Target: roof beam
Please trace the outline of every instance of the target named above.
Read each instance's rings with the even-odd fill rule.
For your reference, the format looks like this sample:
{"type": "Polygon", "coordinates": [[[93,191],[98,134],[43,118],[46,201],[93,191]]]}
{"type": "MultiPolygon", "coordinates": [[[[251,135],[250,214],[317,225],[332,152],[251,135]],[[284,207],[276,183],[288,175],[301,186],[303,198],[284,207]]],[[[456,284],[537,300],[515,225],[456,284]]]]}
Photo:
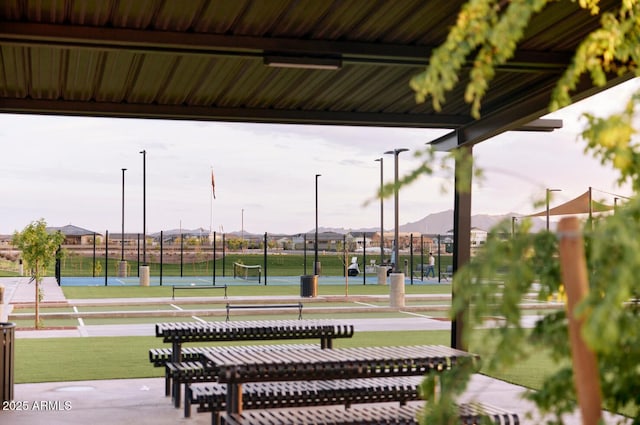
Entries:
{"type": "Polygon", "coordinates": [[[234,108],[173,105],[157,105],[102,102],[46,100],[0,98],[0,112],[13,113],[30,113],[57,115],[115,117],[128,118],[182,119],[186,120],[302,124],[392,127],[423,128],[456,128],[466,123],[467,119],[463,117],[440,114],[429,115],[425,114],[404,114],[359,112],[283,110],[248,108],[234,108]]]}
{"type": "MultiPolygon", "coordinates": [[[[548,86],[542,86],[537,91],[532,93],[516,105],[493,113],[474,122],[464,125],[456,130],[428,143],[439,151],[448,151],[461,146],[476,144],[507,131],[554,131],[559,120],[546,120],[537,118],[549,114],[550,92],[556,81],[550,81],[548,86]]],[[[579,95],[573,97],[574,102],[581,100],[612,87],[633,77],[632,73],[627,75],[611,78],[603,87],[595,87],[587,77],[583,78],[575,90],[579,95]]]]}
{"type": "MultiPolygon", "coordinates": [[[[365,63],[425,67],[432,51],[437,46],[421,46],[366,42],[314,40],[268,37],[245,36],[130,29],[14,22],[0,22],[0,44],[32,46],[43,45],[64,48],[99,48],[108,50],[112,49],[187,55],[209,55],[250,56],[261,57],[267,53],[326,56],[340,55],[344,63],[365,63]]],[[[570,63],[571,54],[549,52],[517,51],[513,60],[504,66],[504,70],[540,72],[547,70],[551,72],[563,69],[570,63]]]]}

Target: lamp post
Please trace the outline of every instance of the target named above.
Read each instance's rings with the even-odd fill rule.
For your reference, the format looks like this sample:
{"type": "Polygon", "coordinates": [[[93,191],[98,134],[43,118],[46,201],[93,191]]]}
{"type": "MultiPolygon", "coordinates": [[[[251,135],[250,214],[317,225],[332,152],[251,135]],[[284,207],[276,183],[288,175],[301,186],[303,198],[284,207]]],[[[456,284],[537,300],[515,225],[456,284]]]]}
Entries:
{"type": "Polygon", "coordinates": [[[562,190],[560,189],[551,189],[547,188],[546,191],[546,230],[549,231],[550,225],[550,217],[549,219],[550,213],[549,209],[550,197],[550,193],[553,192],[558,192],[562,190]]]}
{"type": "Polygon", "coordinates": [[[122,200],[121,223],[121,235],[120,239],[121,247],[121,259],[119,264],[118,273],[118,277],[127,277],[127,264],[124,258],[124,245],[125,241],[124,236],[124,229],[125,191],[125,174],[126,168],[122,168],[122,200]]]}
{"type": "Polygon", "coordinates": [[[146,259],[146,150],[139,151],[143,156],[143,261],[141,266],[139,265],[140,286],[149,286],[150,282],[150,268],[147,264],[146,259]]]}
{"type": "Polygon", "coordinates": [[[399,154],[409,150],[405,148],[400,148],[385,152],[385,154],[394,154],[394,216],[394,255],[393,272],[398,274],[399,270],[398,266],[399,258],[399,193],[398,182],[399,178],[398,165],[398,160],[399,154]]]}
{"type": "Polygon", "coordinates": [[[318,248],[318,179],[322,174],[316,174],[315,177],[315,228],[314,251],[314,275],[318,275],[320,270],[319,271],[318,248]]]}
{"type": "Polygon", "coordinates": [[[124,209],[125,199],[125,174],[126,168],[122,168],[122,201],[121,222],[122,226],[121,227],[121,261],[124,261],[124,215],[125,207],[124,209]]]}
{"type": "Polygon", "coordinates": [[[146,265],[146,150],[139,151],[143,156],[143,265],[146,265]]]}
{"type": "Polygon", "coordinates": [[[382,195],[383,183],[383,157],[379,157],[381,158],[375,159],[376,162],[380,162],[380,264],[382,265],[384,262],[384,199],[382,195]]]}

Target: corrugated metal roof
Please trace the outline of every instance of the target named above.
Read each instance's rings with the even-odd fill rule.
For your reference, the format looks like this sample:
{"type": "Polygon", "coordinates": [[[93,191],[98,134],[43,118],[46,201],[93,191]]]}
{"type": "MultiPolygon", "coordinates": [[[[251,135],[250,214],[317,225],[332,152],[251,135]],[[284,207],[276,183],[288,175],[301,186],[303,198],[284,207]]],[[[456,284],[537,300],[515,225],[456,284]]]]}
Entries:
{"type": "MultiPolygon", "coordinates": [[[[0,9],[0,111],[13,112],[267,122],[408,126],[451,128],[478,124],[469,116],[469,106],[462,101],[466,81],[464,77],[438,115],[429,103],[417,104],[407,82],[425,67],[430,50],[444,39],[463,1],[425,0],[265,0],[171,1],[65,0],[4,0],[0,9]],[[337,70],[275,68],[264,65],[264,57],[271,54],[300,57],[341,58],[343,66],[337,70]]],[[[580,39],[597,25],[597,19],[571,2],[557,2],[535,17],[513,62],[499,70],[483,105],[483,117],[493,117],[492,126],[512,127],[543,115],[552,88],[580,39]],[[527,107],[521,105],[522,98],[529,98],[527,107]]],[[[617,2],[605,0],[600,6],[606,9],[617,2]]],[[[579,89],[591,93],[588,82],[579,89]]]]}

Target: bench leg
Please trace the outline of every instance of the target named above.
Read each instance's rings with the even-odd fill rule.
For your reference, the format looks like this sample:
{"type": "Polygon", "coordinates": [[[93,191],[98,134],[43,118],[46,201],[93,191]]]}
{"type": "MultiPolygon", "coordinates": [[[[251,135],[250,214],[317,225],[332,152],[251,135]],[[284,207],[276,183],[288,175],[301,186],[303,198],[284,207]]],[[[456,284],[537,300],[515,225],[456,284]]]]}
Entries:
{"type": "Polygon", "coordinates": [[[227,412],[241,414],[243,409],[242,392],[242,384],[238,383],[228,383],[227,386],[227,412]]]}
{"type": "Polygon", "coordinates": [[[181,386],[179,381],[175,379],[173,381],[173,392],[174,404],[175,408],[180,408],[181,400],[180,402],[181,394],[181,386]]]}
{"type": "Polygon", "coordinates": [[[165,396],[167,397],[171,395],[171,381],[169,369],[165,366],[165,396]]]}
{"type": "Polygon", "coordinates": [[[192,392],[190,386],[190,384],[185,384],[185,390],[184,411],[184,417],[187,418],[191,417],[191,406],[192,392]]]}

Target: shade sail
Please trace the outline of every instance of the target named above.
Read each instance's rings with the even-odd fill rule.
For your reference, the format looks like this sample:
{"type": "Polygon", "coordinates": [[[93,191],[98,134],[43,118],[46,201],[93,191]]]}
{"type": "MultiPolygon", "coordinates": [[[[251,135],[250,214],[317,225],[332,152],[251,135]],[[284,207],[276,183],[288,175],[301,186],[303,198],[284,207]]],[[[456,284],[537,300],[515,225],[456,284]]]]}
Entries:
{"type": "MultiPolygon", "coordinates": [[[[589,205],[590,194],[587,190],[586,192],[575,198],[565,203],[550,209],[549,211],[549,215],[560,215],[583,214],[591,212],[606,212],[614,209],[615,207],[591,200],[591,211],[589,205]]],[[[544,211],[530,215],[530,217],[545,216],[547,213],[545,209],[544,211]]]]}

